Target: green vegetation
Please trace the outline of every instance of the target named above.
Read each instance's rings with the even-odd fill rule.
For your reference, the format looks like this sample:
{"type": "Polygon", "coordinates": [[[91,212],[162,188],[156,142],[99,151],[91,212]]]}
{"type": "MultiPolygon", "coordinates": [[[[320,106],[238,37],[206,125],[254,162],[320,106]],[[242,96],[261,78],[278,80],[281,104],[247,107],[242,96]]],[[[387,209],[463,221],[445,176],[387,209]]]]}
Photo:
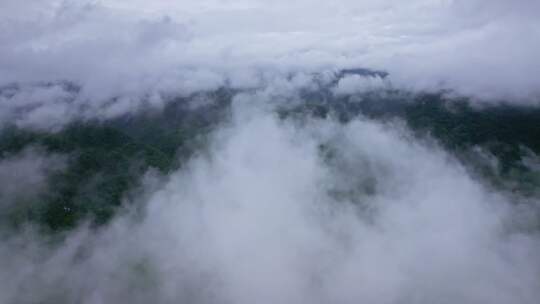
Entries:
{"type": "MultiPolygon", "coordinates": [[[[96,225],[106,223],[120,206],[124,204],[139,184],[143,174],[152,168],[164,174],[177,168],[195,152],[204,146],[204,138],[215,126],[228,118],[229,106],[234,93],[226,90],[219,90],[208,95],[214,102],[194,109],[189,107],[189,99],[180,99],[170,103],[160,111],[149,111],[135,116],[123,117],[105,122],[94,121],[73,123],[56,133],[21,129],[13,126],[5,127],[0,133],[0,159],[17,153],[30,146],[42,147],[46,152],[67,156],[67,168],[53,174],[48,180],[48,191],[39,196],[39,204],[23,204],[24,208],[15,208],[4,218],[12,225],[16,226],[29,221],[37,223],[44,229],[60,231],[73,227],[86,218],[96,225]]],[[[503,106],[497,105],[480,108],[472,107],[466,99],[447,99],[444,94],[414,94],[396,91],[374,92],[351,96],[333,97],[329,90],[323,88],[316,92],[305,93],[302,98],[306,101],[298,107],[278,109],[278,113],[284,119],[298,119],[334,117],[344,123],[361,115],[374,119],[386,121],[398,119],[404,121],[418,138],[433,138],[475,172],[483,176],[496,187],[503,187],[528,195],[537,195],[540,182],[540,173],[523,164],[526,159],[540,153],[540,108],[503,106]],[[494,166],[483,158],[486,153],[495,158],[499,165],[494,166]]],[[[367,182],[368,190],[374,187],[367,182]]]]}
{"type": "Polygon", "coordinates": [[[13,155],[30,146],[42,147],[48,153],[67,155],[67,168],[52,175],[48,181],[48,191],[38,198],[39,203],[24,204],[25,208],[16,208],[9,213],[6,220],[16,226],[29,221],[40,224],[42,228],[58,232],[76,226],[83,219],[90,219],[94,224],[99,225],[107,222],[139,183],[143,174],[152,168],[162,173],[166,173],[182,165],[182,161],[190,157],[195,150],[203,144],[204,135],[212,129],[213,125],[219,122],[221,105],[213,105],[198,110],[188,111],[173,103],[162,111],[143,114],[139,116],[122,118],[106,122],[73,123],[57,133],[25,130],[12,126],[4,128],[0,134],[0,159],[13,155]]]}

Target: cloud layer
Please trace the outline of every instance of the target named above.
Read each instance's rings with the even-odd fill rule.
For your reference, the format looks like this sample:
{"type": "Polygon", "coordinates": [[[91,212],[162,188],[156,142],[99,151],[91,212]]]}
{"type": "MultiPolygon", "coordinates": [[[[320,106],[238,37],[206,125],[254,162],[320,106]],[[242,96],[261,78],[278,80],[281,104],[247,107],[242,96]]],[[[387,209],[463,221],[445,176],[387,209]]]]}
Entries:
{"type": "MultiPolygon", "coordinates": [[[[0,5],[0,123],[53,132],[77,120],[107,120],[151,108],[162,108],[168,101],[224,87],[235,88],[228,118],[209,135],[208,146],[165,177],[148,171],[135,193],[124,198],[128,207],[102,227],[79,226],[62,234],[48,234],[28,225],[16,233],[0,231],[0,303],[9,303],[278,303],[537,303],[540,296],[540,239],[534,215],[538,214],[539,198],[492,187],[438,145],[412,136],[400,122],[377,122],[359,116],[346,124],[328,119],[278,118],[274,107],[305,102],[300,96],[324,86],[335,97],[392,88],[414,91],[447,89],[479,99],[530,105],[539,104],[540,3],[532,0],[503,1],[459,0],[367,1],[275,0],[129,1],[114,0],[92,1],[26,1],[4,0],[0,5]],[[339,70],[359,67],[388,71],[390,76],[339,74],[339,70]]],[[[64,169],[66,156],[48,155],[37,147],[0,159],[0,211],[45,189],[49,173],[64,169]]],[[[189,99],[193,108],[213,102],[201,94],[189,99]]],[[[538,158],[531,152],[528,166],[538,166],[538,158]]]]}
{"type": "Polygon", "coordinates": [[[233,121],[215,132],[208,151],[192,160],[185,168],[163,178],[148,174],[145,183],[145,194],[137,197],[143,207],[142,213],[120,215],[109,225],[96,231],[82,227],[68,235],[67,241],[55,243],[32,232],[9,237],[0,246],[2,290],[0,300],[4,303],[23,303],[40,301],[92,303],[175,303],[179,302],[204,303],[434,303],[536,303],[539,296],[540,245],[537,233],[527,229],[518,209],[510,203],[507,194],[490,189],[475,179],[454,159],[432,144],[413,141],[400,125],[378,123],[360,118],[344,125],[329,121],[308,121],[299,125],[293,121],[282,121],[264,110],[236,101],[233,121]]]}
{"type": "Polygon", "coordinates": [[[243,1],[175,1],[129,2],[114,0],[92,1],[31,1],[23,6],[16,1],[8,0],[1,3],[0,52],[0,84],[26,83],[47,83],[59,81],[69,81],[81,86],[81,93],[76,102],[98,109],[113,97],[122,98],[116,111],[127,112],[137,107],[141,99],[151,99],[159,105],[162,97],[213,89],[226,85],[242,88],[264,86],[270,74],[285,77],[290,73],[301,72],[307,73],[351,67],[366,67],[390,71],[394,86],[416,89],[448,88],[476,97],[538,103],[540,62],[537,58],[540,48],[540,22],[537,13],[540,8],[535,0],[503,1],[464,1],[414,0],[405,4],[397,1],[307,1],[303,0],[266,2],[257,0],[243,1]]]}

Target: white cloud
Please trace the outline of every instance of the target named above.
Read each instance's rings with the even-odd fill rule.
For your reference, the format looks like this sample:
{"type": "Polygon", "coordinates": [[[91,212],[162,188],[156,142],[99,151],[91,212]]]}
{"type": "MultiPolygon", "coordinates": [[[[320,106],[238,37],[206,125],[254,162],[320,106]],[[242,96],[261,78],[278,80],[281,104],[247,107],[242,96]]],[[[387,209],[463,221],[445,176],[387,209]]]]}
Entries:
{"type": "Polygon", "coordinates": [[[338,81],[337,85],[333,90],[335,94],[340,95],[344,95],[361,93],[373,91],[382,89],[389,88],[389,83],[382,78],[377,76],[366,76],[356,75],[346,75],[338,81]]]}
{"type": "MultiPolygon", "coordinates": [[[[318,79],[330,84],[339,68],[362,67],[388,70],[392,86],[416,89],[449,88],[481,98],[511,98],[511,102],[538,103],[540,36],[539,2],[535,1],[428,0],[400,1],[241,0],[161,1],[27,1],[3,0],[0,7],[0,119],[23,127],[53,129],[75,119],[108,118],[137,111],[149,103],[160,108],[168,96],[185,95],[226,85],[257,91],[237,95],[232,102],[233,121],[212,135],[209,151],[191,160],[186,167],[162,179],[147,178],[150,184],[139,198],[144,216],[119,215],[108,226],[95,230],[80,227],[56,243],[32,230],[16,235],[0,235],[0,303],[22,303],[43,301],[89,303],[350,303],[537,303],[539,298],[540,248],[537,232],[517,229],[514,225],[522,211],[508,201],[509,194],[486,187],[438,147],[413,140],[399,125],[384,125],[361,118],[346,125],[329,121],[307,121],[301,126],[279,120],[263,109],[275,102],[294,101],[298,90],[314,86],[313,73],[319,73],[318,79]],[[334,159],[330,161],[321,155],[321,147],[330,147],[334,159]],[[70,87],[57,81],[69,81],[77,86],[70,87]]],[[[47,170],[57,162],[42,154],[23,155],[0,162],[1,191],[18,195],[20,187],[10,188],[13,175],[18,185],[43,185],[47,170]]],[[[361,92],[386,85],[382,79],[349,75],[339,81],[334,92],[342,94],[361,92]]]]}
{"type": "Polygon", "coordinates": [[[232,123],[214,133],[209,152],[194,159],[184,168],[163,179],[154,180],[150,175],[146,194],[139,198],[143,202],[144,217],[119,216],[109,226],[93,232],[81,228],[59,244],[46,246],[46,237],[27,234],[12,236],[0,244],[1,277],[4,282],[0,298],[4,304],[44,300],[89,303],[131,302],[190,303],[356,303],[360,302],[379,303],[456,303],[536,303],[539,296],[538,283],[540,243],[536,232],[516,230],[513,224],[516,206],[509,203],[504,194],[481,186],[460,164],[438,148],[431,145],[411,141],[399,125],[384,125],[360,118],[344,126],[331,121],[310,121],[301,127],[279,120],[257,106],[243,104],[235,108],[232,123]],[[334,149],[331,162],[321,155],[320,146],[324,143],[334,149]]]}
{"type": "Polygon", "coordinates": [[[36,201],[36,197],[46,191],[48,187],[47,183],[47,179],[51,174],[59,172],[64,169],[66,160],[64,156],[53,154],[48,154],[40,149],[35,147],[29,147],[18,153],[3,155],[0,161],[0,209],[2,213],[8,212],[15,207],[23,207],[18,205],[36,201]]]}
{"type": "Polygon", "coordinates": [[[271,1],[171,1],[133,2],[106,0],[96,2],[64,1],[33,1],[22,6],[18,1],[2,1],[3,26],[0,35],[0,83],[68,80],[81,84],[89,103],[120,95],[141,96],[150,92],[187,92],[218,87],[227,78],[240,87],[253,85],[253,81],[237,75],[248,75],[262,71],[271,71],[284,75],[290,72],[309,72],[348,67],[373,67],[390,71],[395,85],[421,89],[445,86],[463,93],[492,98],[506,97],[528,102],[537,101],[539,84],[537,74],[540,68],[537,56],[540,50],[540,23],[536,13],[539,9],[537,1],[455,1],[417,0],[404,3],[397,1],[271,1]]]}

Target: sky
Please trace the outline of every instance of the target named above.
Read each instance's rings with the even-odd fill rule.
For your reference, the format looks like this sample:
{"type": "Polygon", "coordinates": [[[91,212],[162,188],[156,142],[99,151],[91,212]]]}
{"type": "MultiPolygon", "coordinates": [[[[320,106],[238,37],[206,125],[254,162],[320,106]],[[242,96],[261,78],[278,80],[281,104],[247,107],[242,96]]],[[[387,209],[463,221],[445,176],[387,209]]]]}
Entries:
{"type": "MultiPolygon", "coordinates": [[[[540,4],[534,0],[503,1],[462,0],[364,1],[279,0],[270,2],[257,0],[230,1],[126,1],[114,0],[88,1],[30,0],[21,5],[19,0],[4,0],[0,5],[0,86],[19,84],[29,85],[66,81],[79,85],[82,89],[75,102],[76,108],[91,107],[96,116],[106,117],[134,111],[143,99],[159,106],[171,95],[185,95],[226,85],[238,88],[264,87],[275,78],[283,78],[291,73],[317,73],[344,68],[361,67],[388,71],[394,87],[412,90],[431,90],[448,89],[476,99],[517,104],[538,104],[540,81],[536,76],[540,70],[540,19],[538,15],[540,4]],[[113,109],[102,109],[113,97],[120,100],[113,109]]],[[[78,109],[58,103],[58,95],[39,97],[48,107],[35,114],[38,126],[43,116],[58,119],[63,116],[73,116],[78,109]]]]}

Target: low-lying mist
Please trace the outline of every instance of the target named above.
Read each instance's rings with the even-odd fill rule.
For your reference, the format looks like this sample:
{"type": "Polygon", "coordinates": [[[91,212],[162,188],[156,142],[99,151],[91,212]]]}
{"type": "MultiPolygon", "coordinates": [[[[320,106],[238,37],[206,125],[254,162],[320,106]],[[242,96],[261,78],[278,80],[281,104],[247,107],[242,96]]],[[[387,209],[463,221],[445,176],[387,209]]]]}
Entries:
{"type": "Polygon", "coordinates": [[[124,199],[124,207],[106,224],[97,227],[83,222],[71,230],[50,234],[30,224],[14,233],[3,234],[0,249],[1,277],[0,303],[13,303],[319,303],[536,303],[540,295],[540,240],[537,228],[537,197],[496,187],[430,137],[418,137],[400,120],[374,120],[361,115],[343,122],[332,114],[323,119],[310,115],[303,118],[283,117],[265,103],[257,102],[252,94],[233,98],[228,117],[206,135],[205,144],[172,172],[149,170],[124,199]]]}

